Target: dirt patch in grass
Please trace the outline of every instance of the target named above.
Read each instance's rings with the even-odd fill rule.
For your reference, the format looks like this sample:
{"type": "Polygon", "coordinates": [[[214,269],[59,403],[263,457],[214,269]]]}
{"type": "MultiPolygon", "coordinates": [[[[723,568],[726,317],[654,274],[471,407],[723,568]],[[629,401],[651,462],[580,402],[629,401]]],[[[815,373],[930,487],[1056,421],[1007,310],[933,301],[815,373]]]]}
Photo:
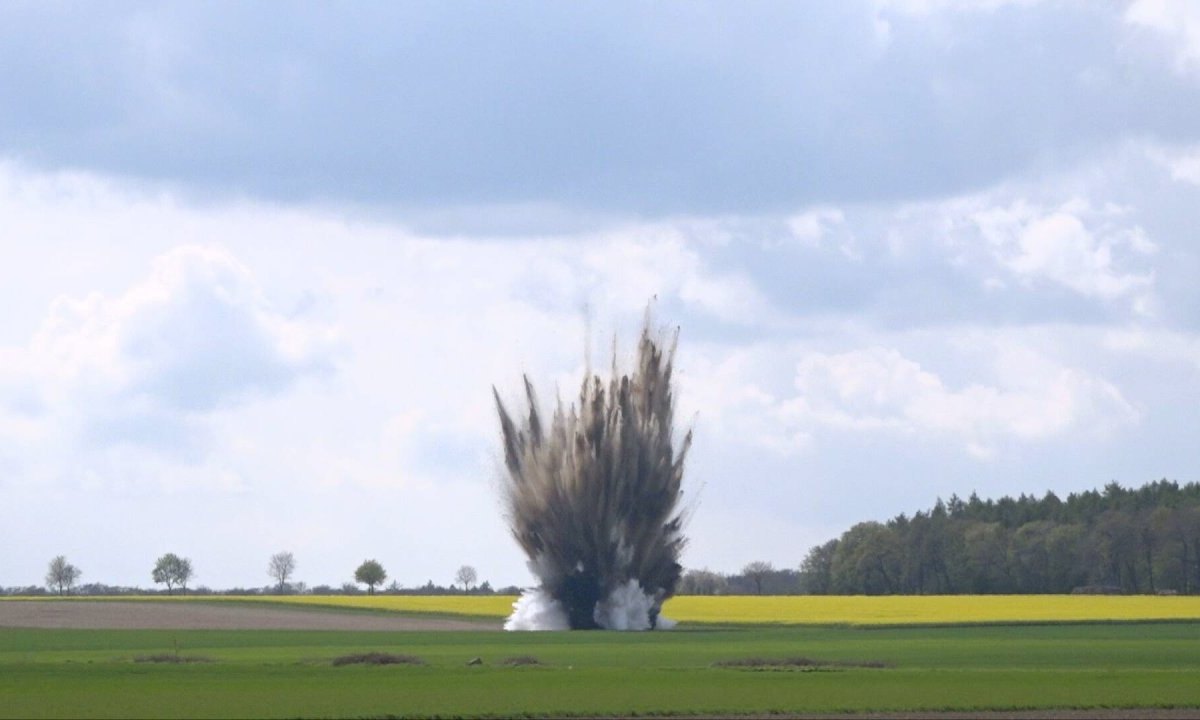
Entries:
{"type": "Polygon", "coordinates": [[[536,666],[542,664],[538,658],[527,655],[504,658],[500,662],[501,665],[510,666],[536,666]]]}
{"type": "Polygon", "coordinates": [[[379,665],[391,665],[395,664],[412,665],[423,665],[424,661],[417,657],[411,655],[376,652],[369,652],[340,656],[333,659],[332,665],[339,666],[354,664],[379,665]]]}
{"type": "Polygon", "coordinates": [[[160,663],[175,664],[198,663],[209,663],[216,662],[211,658],[202,656],[186,655],[180,655],[172,653],[157,653],[159,654],[141,655],[135,656],[132,660],[136,663],[160,663]]]}
{"type": "Polygon", "coordinates": [[[885,662],[872,660],[862,661],[821,660],[803,657],[772,658],[752,657],[726,660],[720,660],[713,663],[713,667],[724,668],[754,670],[818,670],[856,668],[867,668],[878,669],[889,667],[885,662]]]}

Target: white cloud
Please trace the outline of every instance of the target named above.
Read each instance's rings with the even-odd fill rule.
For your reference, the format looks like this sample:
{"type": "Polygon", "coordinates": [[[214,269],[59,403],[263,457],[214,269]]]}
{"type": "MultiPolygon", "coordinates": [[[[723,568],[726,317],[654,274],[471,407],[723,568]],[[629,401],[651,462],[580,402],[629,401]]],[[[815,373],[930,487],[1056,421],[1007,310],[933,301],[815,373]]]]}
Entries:
{"type": "Polygon", "coordinates": [[[738,438],[738,443],[780,456],[792,456],[809,449],[812,444],[810,428],[800,427],[784,416],[771,366],[786,363],[787,351],[783,348],[768,346],[729,349],[709,346],[694,347],[685,345],[678,375],[680,411],[680,418],[695,418],[702,437],[738,438]]]}
{"type": "MultiPolygon", "coordinates": [[[[1087,192],[1092,175],[1082,173],[1039,184],[1010,185],[934,202],[905,204],[889,209],[876,256],[885,252],[910,269],[921,267],[928,278],[951,280],[954,303],[979,303],[978,308],[1001,312],[1001,303],[1039,321],[1089,313],[1093,317],[1127,313],[1144,318],[1159,317],[1163,306],[1160,272],[1169,282],[1173,269],[1160,264],[1173,253],[1171,232],[1145,210],[1129,202],[1126,197],[1087,192]],[[1152,223],[1161,237],[1152,238],[1140,223],[1152,223]],[[972,296],[968,283],[972,283],[984,294],[972,296]],[[1159,241],[1167,243],[1168,251],[1160,253],[1159,241]],[[1085,303],[1069,298],[1070,294],[1089,302],[1085,303]]],[[[1140,162],[1145,156],[1140,148],[1122,162],[1140,162]]]]}
{"type": "Polygon", "coordinates": [[[920,18],[928,18],[943,14],[958,13],[990,13],[1009,6],[1023,7],[1035,5],[1047,0],[873,0],[873,21],[876,38],[882,43],[887,44],[891,39],[891,24],[887,18],[894,16],[908,16],[920,18]]]}
{"type": "MultiPolygon", "coordinates": [[[[819,207],[786,217],[787,240],[799,246],[815,249],[833,247],[844,257],[851,261],[859,261],[863,259],[863,254],[854,235],[847,226],[845,213],[840,209],[832,207],[819,207]]],[[[778,243],[766,243],[769,247],[778,243]]]]}
{"type": "Polygon", "coordinates": [[[892,348],[874,347],[840,353],[809,352],[796,365],[795,385],[798,395],[785,403],[785,415],[801,426],[848,431],[885,431],[957,439],[971,454],[986,458],[994,453],[997,443],[1004,440],[1041,441],[1076,429],[1099,429],[1135,421],[1139,415],[1111,383],[1080,370],[1061,366],[1028,349],[997,348],[994,384],[972,383],[952,389],[939,376],[892,348]]]}
{"type": "MultiPolygon", "coordinates": [[[[946,488],[971,456],[992,457],[998,477],[1041,447],[1048,456],[1076,441],[1099,452],[1110,428],[1133,431],[1141,406],[1125,398],[1130,379],[1104,365],[1126,349],[1087,344],[1078,353],[1016,326],[1010,336],[988,335],[988,318],[967,307],[951,321],[922,314],[929,303],[975,301],[959,289],[995,276],[997,301],[1041,299],[1030,286],[1049,286],[1106,302],[1129,303],[1150,292],[1148,263],[1161,256],[1124,209],[993,194],[933,204],[905,219],[895,206],[811,210],[789,228],[820,243],[821,253],[760,239],[787,236],[787,218],[690,218],[553,236],[431,239],[394,224],[331,211],[251,203],[198,205],[90,176],[48,176],[0,167],[0,215],[20,242],[14,262],[0,268],[0,431],[0,506],[48,492],[88,493],[64,504],[64,518],[90,529],[91,505],[169,512],[198,503],[207,509],[185,537],[229,570],[213,584],[261,582],[261,557],[296,540],[309,581],[336,581],[359,553],[406,552],[434,534],[446,540],[394,572],[404,582],[443,581],[438,569],[476,561],[492,579],[521,582],[523,561],[507,542],[493,490],[496,425],[489,386],[515,397],[526,371],[549,402],[557,385],[569,399],[583,369],[584,304],[591,308],[596,364],[604,366],[609,334],[616,328],[623,350],[649,296],[659,295],[662,320],[684,323],[679,364],[681,425],[698,413],[696,454],[688,476],[748,518],[789,507],[788,523],[853,522],[863,506],[812,509],[810,489],[834,495],[840,482],[873,483],[896,465],[937,469],[946,488]],[[894,326],[874,314],[869,295],[877,290],[899,320],[894,326]],[[861,237],[862,261],[846,263],[837,244],[861,237]],[[912,296],[893,291],[948,282],[947,293],[912,296]],[[337,372],[316,382],[301,380],[336,362],[337,372]],[[237,527],[271,528],[249,541],[237,527]],[[826,304],[826,293],[852,295],[826,304]],[[176,447],[175,456],[145,448],[176,447]],[[895,453],[898,437],[912,454],[895,453]]],[[[164,535],[168,529],[133,520],[126,538],[164,535]]],[[[9,566],[37,580],[36,564],[5,555],[9,566]]],[[[717,524],[706,520],[708,548],[724,545],[717,524]]],[[[1051,316],[1062,293],[1047,293],[1051,316]]],[[[145,574],[131,560],[131,582],[145,574]]],[[[735,546],[753,555],[753,540],[735,546]]]]}
{"type": "Polygon", "coordinates": [[[619,312],[631,312],[643,307],[650,297],[677,298],[713,317],[728,322],[750,325],[762,324],[776,319],[776,313],[754,284],[743,276],[733,272],[715,272],[706,268],[700,254],[690,241],[689,235],[703,229],[689,226],[690,233],[669,225],[653,225],[646,227],[632,227],[589,237],[581,258],[570,250],[558,253],[560,265],[559,278],[573,278],[569,282],[577,302],[587,299],[619,312]]]}
{"type": "Polygon", "coordinates": [[[1007,207],[999,206],[978,210],[970,214],[970,218],[991,247],[997,260],[1023,283],[1049,282],[1069,289],[1083,296],[1104,300],[1131,299],[1136,310],[1143,313],[1149,312],[1154,281],[1154,272],[1136,273],[1123,270],[1118,254],[1147,255],[1155,253],[1156,247],[1139,227],[1119,228],[1106,221],[1105,212],[1094,212],[1084,202],[1072,201],[1050,211],[1019,200],[1007,207]]]}
{"type": "Polygon", "coordinates": [[[1177,362],[1187,364],[1200,371],[1200,335],[1190,332],[1160,328],[1128,327],[1105,331],[1102,346],[1107,350],[1141,356],[1145,361],[1162,362],[1177,362]]]}
{"type": "Polygon", "coordinates": [[[71,291],[19,309],[16,319],[48,314],[18,345],[0,346],[0,441],[39,436],[45,453],[36,460],[29,449],[3,453],[61,470],[49,449],[57,445],[69,456],[91,448],[95,479],[145,477],[136,454],[113,448],[132,444],[192,464],[207,461],[214,488],[219,477],[239,477],[255,487],[280,472],[269,448],[285,443],[292,480],[320,487],[426,482],[480,475],[495,432],[489,385],[495,383],[503,393],[517,387],[522,371],[531,373],[548,399],[555,379],[569,394],[582,367],[584,305],[592,311],[600,356],[613,327],[636,323],[650,298],[725,323],[760,325],[776,316],[755,285],[739,273],[707,268],[701,256],[706,223],[631,225],[585,235],[491,240],[421,238],[396,225],[348,219],[335,213],[246,204],[200,207],[84,173],[33,173],[0,164],[0,211],[27,245],[26,256],[58,256],[31,272],[7,272],[10,291],[32,274],[44,279],[20,295],[28,299],[50,287],[101,287],[94,293],[71,291]],[[329,370],[336,360],[339,373],[313,392],[295,380],[329,370]],[[125,239],[112,252],[91,255],[90,248],[115,236],[125,239]],[[130,276],[129,266],[153,267],[149,277],[130,276]],[[420,418],[400,434],[395,417],[420,418]],[[236,253],[205,242],[218,237],[236,253]],[[341,417],[333,427],[316,419],[341,417]]]}
{"type": "Polygon", "coordinates": [[[786,221],[792,237],[799,244],[810,247],[818,247],[823,239],[829,234],[834,227],[843,223],[845,219],[843,212],[836,208],[817,208],[791,216],[786,221]]]}
{"type": "Polygon", "coordinates": [[[1154,161],[1168,170],[1173,180],[1200,186],[1200,145],[1185,147],[1151,146],[1147,151],[1148,156],[1154,161]]]}
{"type": "Polygon", "coordinates": [[[893,347],[875,345],[842,351],[825,351],[799,345],[763,344],[730,351],[715,346],[688,349],[686,371],[680,378],[684,410],[697,413],[703,435],[739,438],[739,442],[783,457],[820,450],[823,442],[837,435],[883,434],[905,436],[924,443],[952,442],[973,456],[990,459],[1006,444],[1039,443],[1074,435],[1105,437],[1115,429],[1139,421],[1141,414],[1109,380],[1056,359],[1053,351],[1040,349],[1034,333],[1023,343],[1019,334],[973,334],[928,348],[931,339],[894,338],[902,344],[915,344],[935,353],[952,376],[967,378],[956,383],[893,347]]]}
{"type": "Polygon", "coordinates": [[[1032,6],[1046,0],[874,0],[875,8],[879,10],[914,15],[926,15],[941,12],[990,12],[1006,6],[1032,6]]]}
{"type": "Polygon", "coordinates": [[[1019,275],[1046,278],[1070,288],[1084,295],[1111,298],[1119,297],[1151,283],[1151,277],[1122,274],[1114,270],[1111,248],[1099,242],[1077,217],[1068,213],[1058,212],[1031,221],[1024,226],[1016,238],[1014,251],[1006,260],[1007,266],[1019,275]]]}
{"type": "Polygon", "coordinates": [[[156,258],[150,276],[117,295],[61,296],[53,302],[45,319],[26,349],[8,350],[9,361],[0,373],[25,388],[24,402],[44,422],[62,427],[73,426],[80,436],[101,444],[127,443],[152,447],[168,452],[195,452],[204,428],[196,422],[214,412],[282,391],[303,375],[330,369],[336,340],[328,329],[284,317],[266,301],[250,271],[225,251],[216,247],[184,246],[156,258]]]}
{"type": "Polygon", "coordinates": [[[1146,29],[1165,37],[1175,51],[1177,68],[1183,72],[1200,70],[1200,5],[1192,0],[1133,0],[1126,9],[1123,19],[1133,26],[1146,29]]]}

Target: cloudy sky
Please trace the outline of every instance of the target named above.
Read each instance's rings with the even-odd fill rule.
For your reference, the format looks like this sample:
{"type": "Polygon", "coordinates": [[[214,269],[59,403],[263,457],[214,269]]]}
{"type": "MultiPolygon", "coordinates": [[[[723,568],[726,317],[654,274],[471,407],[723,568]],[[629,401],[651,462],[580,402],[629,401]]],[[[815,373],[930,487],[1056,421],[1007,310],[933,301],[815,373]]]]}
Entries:
{"type": "Polygon", "coordinates": [[[602,367],[614,332],[624,358],[650,297],[659,322],[680,325],[679,400],[696,433],[687,491],[696,498],[685,564],[730,572],[755,559],[795,568],[809,548],[854,524],[931,506],[937,497],[1080,491],[1110,482],[1200,481],[1200,5],[1190,0],[834,0],[818,3],[437,2],[273,5],[249,3],[0,3],[0,536],[0,587],[40,583],[49,557],[65,553],[91,581],[149,586],[153,559],[168,550],[193,558],[199,585],[263,586],[270,553],[292,549],[304,582],[341,584],[364,558],[376,557],[401,584],[448,583],[464,562],[495,585],[531,582],[500,515],[491,385],[515,399],[523,371],[550,397],[576,389],[591,328],[593,359],[602,367]]]}

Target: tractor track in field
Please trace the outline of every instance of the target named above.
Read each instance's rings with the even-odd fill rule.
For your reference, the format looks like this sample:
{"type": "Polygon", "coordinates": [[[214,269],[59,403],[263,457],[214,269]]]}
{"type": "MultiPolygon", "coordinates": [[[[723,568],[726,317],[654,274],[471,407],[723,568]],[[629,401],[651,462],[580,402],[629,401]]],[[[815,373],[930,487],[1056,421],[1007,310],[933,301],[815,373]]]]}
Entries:
{"type": "Polygon", "coordinates": [[[375,631],[457,631],[501,630],[501,621],[425,617],[388,613],[341,612],[330,608],[312,609],[283,607],[276,605],[225,604],[197,602],[177,602],[86,600],[54,601],[23,600],[0,602],[0,628],[144,629],[294,630],[375,631]]]}

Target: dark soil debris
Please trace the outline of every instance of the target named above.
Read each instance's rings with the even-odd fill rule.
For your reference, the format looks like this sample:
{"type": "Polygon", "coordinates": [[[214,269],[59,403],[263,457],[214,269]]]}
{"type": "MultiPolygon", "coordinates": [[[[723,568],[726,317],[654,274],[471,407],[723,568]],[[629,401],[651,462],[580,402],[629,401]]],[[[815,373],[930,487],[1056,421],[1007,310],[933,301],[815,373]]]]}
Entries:
{"type": "Polygon", "coordinates": [[[200,656],[196,656],[180,655],[172,653],[158,653],[160,654],[142,655],[135,656],[132,660],[136,663],[166,663],[173,664],[196,663],[210,663],[215,661],[211,658],[200,656]]]}
{"type": "Polygon", "coordinates": [[[332,665],[339,666],[354,664],[383,665],[403,664],[408,665],[423,665],[424,661],[417,657],[410,655],[385,653],[381,652],[369,652],[340,656],[332,660],[332,665]]]}
{"type": "Polygon", "coordinates": [[[839,661],[820,660],[803,657],[771,658],[752,657],[739,659],[721,660],[713,663],[713,667],[739,669],[762,670],[794,669],[809,670],[856,668],[871,668],[878,669],[889,667],[885,662],[873,660],[869,661],[839,661]]]}

